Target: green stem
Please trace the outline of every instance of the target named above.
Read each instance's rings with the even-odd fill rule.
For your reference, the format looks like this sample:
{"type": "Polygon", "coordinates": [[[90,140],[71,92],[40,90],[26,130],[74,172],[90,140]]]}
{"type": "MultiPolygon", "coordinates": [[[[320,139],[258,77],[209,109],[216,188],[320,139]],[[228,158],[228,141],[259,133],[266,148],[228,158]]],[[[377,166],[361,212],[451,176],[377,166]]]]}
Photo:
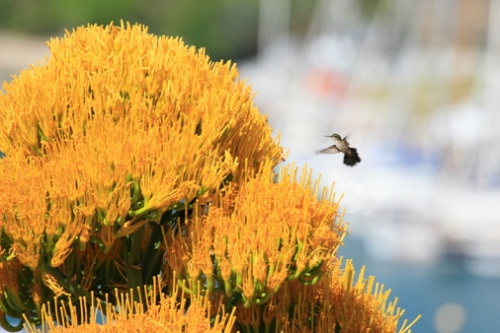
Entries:
{"type": "MultiPolygon", "coordinates": [[[[142,226],[134,233],[126,237],[122,238],[124,242],[124,256],[126,259],[125,265],[126,265],[127,282],[128,288],[133,290],[134,301],[146,300],[143,288],[144,282],[142,277],[141,264],[141,258],[142,242],[144,234],[144,230],[145,226],[142,226]]],[[[146,305],[144,302],[144,308],[146,305]]]]}
{"type": "Polygon", "coordinates": [[[184,280],[179,280],[178,279],[177,284],[181,289],[182,290],[187,294],[193,294],[194,292],[193,290],[186,286],[186,281],[184,280]]]}
{"type": "Polygon", "coordinates": [[[141,208],[138,209],[134,211],[129,211],[129,215],[132,217],[135,217],[144,214],[150,210],[151,209],[145,202],[145,205],[141,208]]]}
{"type": "Polygon", "coordinates": [[[142,274],[137,274],[141,269],[140,265],[141,259],[141,252],[142,242],[144,234],[144,227],[141,227],[134,233],[130,237],[130,250],[128,254],[128,267],[130,275],[129,283],[129,287],[135,287],[143,285],[142,274]]]}
{"type": "Polygon", "coordinates": [[[163,226],[158,225],[154,224],[152,228],[152,234],[145,252],[141,262],[142,274],[142,278],[144,282],[148,284],[152,284],[152,278],[160,273],[161,263],[162,258],[161,243],[163,236],[163,226]]]}

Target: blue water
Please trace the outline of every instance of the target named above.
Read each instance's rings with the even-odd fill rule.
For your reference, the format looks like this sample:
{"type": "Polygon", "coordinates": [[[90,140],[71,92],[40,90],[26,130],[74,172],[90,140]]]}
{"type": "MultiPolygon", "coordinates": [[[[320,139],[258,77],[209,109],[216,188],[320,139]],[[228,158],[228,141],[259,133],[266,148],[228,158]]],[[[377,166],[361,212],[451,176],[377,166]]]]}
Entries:
{"type": "Polygon", "coordinates": [[[444,261],[432,266],[418,267],[390,263],[375,259],[364,251],[361,239],[350,236],[345,239],[345,244],[340,250],[340,254],[347,258],[353,259],[357,272],[362,265],[366,266],[368,274],[376,276],[376,280],[392,290],[392,298],[398,297],[400,307],[406,310],[405,318],[411,321],[419,314],[423,316],[413,328],[412,332],[437,332],[434,323],[435,312],[440,306],[451,302],[460,304],[465,309],[465,322],[461,330],[452,332],[481,333],[500,332],[500,279],[479,277],[468,273],[456,263],[444,261]]]}

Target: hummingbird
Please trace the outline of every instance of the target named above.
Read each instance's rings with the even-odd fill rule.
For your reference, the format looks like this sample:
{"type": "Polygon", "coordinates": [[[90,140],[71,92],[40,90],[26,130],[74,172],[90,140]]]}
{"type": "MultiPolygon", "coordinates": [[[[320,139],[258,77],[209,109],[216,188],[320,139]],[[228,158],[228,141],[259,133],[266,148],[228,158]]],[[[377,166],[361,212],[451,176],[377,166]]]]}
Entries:
{"type": "Polygon", "coordinates": [[[343,161],[344,165],[353,166],[361,161],[356,148],[351,148],[346,140],[347,136],[342,139],[339,134],[333,134],[329,136],[324,136],[332,138],[335,144],[327,148],[318,151],[318,153],[333,154],[341,152],[344,153],[344,157],[343,161]]]}

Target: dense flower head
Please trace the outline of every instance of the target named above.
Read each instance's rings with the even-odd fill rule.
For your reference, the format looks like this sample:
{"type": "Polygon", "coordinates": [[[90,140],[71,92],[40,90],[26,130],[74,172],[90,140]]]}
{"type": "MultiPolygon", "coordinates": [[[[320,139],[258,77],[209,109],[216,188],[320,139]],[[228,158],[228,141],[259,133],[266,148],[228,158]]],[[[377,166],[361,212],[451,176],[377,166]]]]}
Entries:
{"type": "MultiPolygon", "coordinates": [[[[158,262],[144,263],[142,269],[147,275],[137,268],[137,262],[143,255],[162,251],[157,245],[161,237],[160,220],[167,214],[173,224],[192,201],[208,202],[213,194],[222,192],[229,182],[246,179],[265,163],[278,164],[283,158],[283,150],[271,136],[271,128],[252,103],[253,92],[238,76],[237,68],[229,62],[211,62],[204,50],[186,46],[179,38],[159,37],[148,33],[143,25],[83,26],[49,42],[51,54],[44,62],[23,71],[9,83],[4,83],[0,98],[0,151],[4,154],[0,160],[0,252],[7,268],[11,259],[25,268],[26,288],[20,294],[22,306],[11,311],[17,316],[33,303],[41,289],[49,288],[43,295],[89,296],[89,290],[99,290],[100,296],[116,287],[125,288],[142,284],[158,272],[158,262]],[[123,257],[124,250],[134,253],[123,257]]],[[[0,275],[10,274],[0,266],[0,275]]]]}
{"type": "Polygon", "coordinates": [[[322,273],[322,267],[324,262],[332,259],[346,232],[346,225],[337,219],[339,203],[334,200],[333,192],[324,192],[321,200],[317,200],[319,181],[312,182],[310,170],[304,169],[300,175],[296,168],[289,166],[281,170],[278,181],[273,180],[270,168],[253,179],[240,185],[234,195],[229,193],[217,203],[211,206],[207,215],[200,217],[195,216],[188,226],[187,238],[182,233],[176,233],[169,250],[167,261],[173,270],[184,274],[179,277],[187,280],[202,277],[208,289],[219,287],[228,298],[239,293],[244,304],[263,303],[271,297],[286,280],[299,279],[305,284],[313,284],[317,282],[322,273]],[[186,256],[190,261],[182,260],[186,256]]]}
{"type": "Polygon", "coordinates": [[[146,221],[157,221],[164,211],[179,204],[205,197],[222,186],[226,179],[241,177],[239,163],[249,160],[257,170],[262,161],[269,159],[277,163],[282,157],[282,150],[271,138],[268,124],[252,104],[252,93],[249,87],[238,80],[236,67],[229,63],[212,63],[202,50],[185,46],[180,39],[153,36],[141,25],[82,27],[60,39],[52,39],[49,43],[51,55],[44,64],[24,71],[10,83],[4,83],[5,93],[0,94],[0,150],[7,156],[0,161],[0,186],[5,193],[0,203],[6,233],[19,244],[17,253],[21,261],[32,268],[38,265],[38,256],[42,253],[41,238],[48,237],[56,247],[51,265],[58,266],[63,262],[75,237],[84,243],[92,236],[98,237],[109,251],[114,237],[104,237],[102,229],[117,224],[112,233],[116,237],[130,234],[146,221]]]}

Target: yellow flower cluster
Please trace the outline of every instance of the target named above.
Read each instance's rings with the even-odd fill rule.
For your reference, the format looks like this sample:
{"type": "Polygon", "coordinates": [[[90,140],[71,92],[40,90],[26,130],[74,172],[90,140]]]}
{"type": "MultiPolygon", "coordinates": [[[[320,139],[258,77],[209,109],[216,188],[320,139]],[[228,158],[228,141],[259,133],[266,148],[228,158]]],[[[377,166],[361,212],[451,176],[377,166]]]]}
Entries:
{"type": "Polygon", "coordinates": [[[20,261],[34,270],[41,254],[51,256],[51,266],[62,265],[74,241],[78,240],[83,248],[89,239],[94,239],[109,252],[115,239],[132,233],[147,221],[158,221],[163,212],[196,198],[200,200],[222,187],[227,179],[242,177],[239,164],[246,161],[258,170],[261,162],[268,159],[278,163],[282,157],[282,149],[271,138],[271,129],[252,104],[252,91],[238,77],[237,69],[229,63],[211,63],[202,50],[186,46],[178,39],[159,37],[149,34],[143,26],[109,26],[105,27],[91,26],[78,29],[64,38],[50,40],[51,56],[44,65],[24,71],[10,83],[4,84],[5,93],[0,95],[0,149],[6,156],[0,162],[0,186],[3,192],[0,203],[4,218],[0,223],[8,236],[16,245],[15,252],[20,261]]]}
{"type": "MultiPolygon", "coordinates": [[[[212,63],[202,50],[185,46],[180,39],[153,36],[142,25],[85,26],[49,42],[51,56],[42,64],[22,72],[0,92],[0,151],[5,153],[0,162],[0,325],[12,331],[21,329],[23,322],[13,327],[7,316],[25,320],[32,333],[42,324],[55,331],[143,331],[225,332],[396,332],[402,312],[388,301],[389,293],[362,274],[354,284],[354,268],[337,257],[337,251],[347,233],[333,189],[320,190],[320,179],[314,180],[306,166],[300,173],[295,166],[283,166],[276,176],[273,170],[283,159],[283,150],[271,136],[271,128],[253,105],[251,89],[239,79],[235,66],[229,63],[212,63]],[[96,313],[104,314],[101,327],[96,313]]],[[[410,332],[405,322],[398,332],[410,332]]]]}
{"type": "Polygon", "coordinates": [[[291,333],[314,332],[337,332],[356,333],[360,332],[381,333],[409,333],[420,316],[410,323],[406,320],[399,326],[399,322],[405,311],[397,307],[397,300],[389,302],[390,290],[384,290],[384,286],[375,282],[374,276],[364,279],[364,266],[359,274],[355,283],[356,274],[352,261],[347,260],[344,264],[341,259],[327,263],[324,276],[314,285],[305,285],[296,280],[292,280],[285,282],[280,290],[263,307],[253,303],[250,307],[239,306],[236,312],[241,329],[245,332],[271,332],[275,331],[291,333]]]}
{"type": "Polygon", "coordinates": [[[32,324],[26,325],[26,331],[31,333],[44,332],[97,332],[101,333],[112,332],[147,332],[228,333],[232,331],[235,321],[234,311],[228,314],[222,308],[212,309],[210,301],[207,296],[193,295],[189,298],[180,290],[176,286],[170,296],[161,292],[161,285],[156,278],[154,284],[145,291],[149,295],[144,299],[135,299],[132,292],[121,294],[115,291],[117,302],[116,306],[108,301],[103,303],[92,296],[90,300],[81,297],[78,302],[74,304],[62,302],[58,304],[56,309],[52,310],[44,305],[42,311],[43,320],[46,326],[41,329],[32,324]],[[55,322],[62,323],[62,326],[55,326],[55,322]],[[215,312],[216,318],[211,322],[212,316],[215,312]],[[189,311],[185,310],[189,301],[189,311]]]}
{"type": "Polygon", "coordinates": [[[186,237],[184,232],[172,231],[173,237],[167,249],[167,262],[171,269],[179,273],[181,278],[188,281],[202,277],[210,292],[218,287],[229,299],[239,293],[246,307],[253,303],[261,304],[270,299],[287,280],[299,279],[305,284],[314,284],[321,276],[323,262],[335,259],[334,254],[341,243],[346,231],[346,226],[337,220],[338,202],[334,202],[326,190],[323,194],[321,200],[317,200],[319,185],[319,180],[312,184],[310,171],[303,170],[299,178],[296,169],[288,167],[281,170],[278,182],[272,180],[272,172],[270,168],[261,174],[245,183],[240,184],[235,194],[228,194],[217,203],[213,204],[206,215],[196,216],[187,226],[186,237]]]}
{"type": "Polygon", "coordinates": [[[101,302],[92,295],[89,302],[84,298],[73,304],[58,301],[55,310],[42,305],[42,320],[48,325],[41,329],[32,324],[25,325],[28,332],[127,332],[225,332],[275,332],[292,333],[315,332],[337,332],[356,333],[360,332],[387,333],[409,333],[420,316],[410,323],[406,320],[400,325],[398,324],[405,312],[397,307],[397,300],[389,302],[390,290],[385,290],[383,285],[376,283],[374,277],[364,278],[364,266],[357,275],[351,260],[347,260],[344,265],[341,259],[329,264],[324,277],[316,285],[305,285],[297,280],[286,281],[267,303],[233,306],[228,313],[219,298],[206,294],[202,297],[199,291],[193,294],[186,294],[176,283],[176,278],[174,273],[172,294],[169,296],[161,292],[163,286],[157,278],[152,286],[145,288],[146,299],[135,299],[132,291],[122,294],[115,290],[116,304],[111,302],[107,295],[105,301],[101,302]],[[61,326],[54,325],[59,322],[61,326]]]}

